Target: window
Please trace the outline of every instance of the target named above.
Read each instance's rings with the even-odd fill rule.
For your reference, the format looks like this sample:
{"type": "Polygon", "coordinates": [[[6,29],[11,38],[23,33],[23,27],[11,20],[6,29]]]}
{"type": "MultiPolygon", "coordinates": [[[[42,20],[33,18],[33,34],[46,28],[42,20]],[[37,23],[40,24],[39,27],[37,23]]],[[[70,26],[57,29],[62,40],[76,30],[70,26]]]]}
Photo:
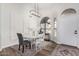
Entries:
{"type": "Polygon", "coordinates": [[[56,18],[54,18],[54,35],[56,38],[56,33],[57,25],[56,18]]]}
{"type": "Polygon", "coordinates": [[[72,8],[67,8],[69,9],[65,9],[61,14],[62,15],[67,15],[70,14],[68,15],[72,14],[76,14],[76,10],[72,8]]]}

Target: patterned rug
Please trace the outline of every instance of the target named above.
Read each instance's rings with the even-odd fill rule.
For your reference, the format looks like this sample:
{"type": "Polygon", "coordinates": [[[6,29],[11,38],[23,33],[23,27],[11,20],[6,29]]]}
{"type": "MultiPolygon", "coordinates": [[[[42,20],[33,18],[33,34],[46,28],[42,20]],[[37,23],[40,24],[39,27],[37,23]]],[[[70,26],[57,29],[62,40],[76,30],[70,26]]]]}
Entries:
{"type": "Polygon", "coordinates": [[[0,52],[0,56],[16,56],[17,54],[17,53],[13,48],[9,47],[4,49],[0,52]]]}
{"type": "Polygon", "coordinates": [[[19,52],[18,47],[18,45],[13,46],[11,48],[15,50],[17,52],[17,56],[31,56],[35,55],[35,49],[29,49],[29,47],[25,47],[24,52],[23,54],[22,51],[22,47],[19,52]]]}
{"type": "MultiPolygon", "coordinates": [[[[50,56],[51,52],[53,52],[53,51],[57,45],[55,42],[48,42],[48,44],[40,51],[35,54],[35,56],[50,56]]],[[[47,43],[47,42],[46,41],[46,43],[47,43]]]]}
{"type": "Polygon", "coordinates": [[[1,56],[33,56],[35,54],[35,50],[31,49],[27,48],[29,47],[25,48],[24,53],[22,53],[22,47],[19,52],[18,47],[18,45],[14,45],[14,46],[9,47],[2,50],[0,53],[1,56]]]}
{"type": "Polygon", "coordinates": [[[22,47],[20,51],[18,49],[18,45],[13,45],[15,46],[8,47],[4,49],[0,52],[0,56],[46,56],[50,55],[50,54],[52,51],[52,49],[53,51],[56,46],[57,45],[53,42],[50,42],[46,41],[42,44],[44,45],[43,49],[39,51],[38,50],[37,54],[34,48],[32,49],[27,48],[29,47],[25,47],[24,52],[23,54],[22,51],[22,47]]]}
{"type": "Polygon", "coordinates": [[[79,56],[79,49],[75,47],[64,45],[57,45],[57,46],[51,54],[51,56],[79,56]]]}

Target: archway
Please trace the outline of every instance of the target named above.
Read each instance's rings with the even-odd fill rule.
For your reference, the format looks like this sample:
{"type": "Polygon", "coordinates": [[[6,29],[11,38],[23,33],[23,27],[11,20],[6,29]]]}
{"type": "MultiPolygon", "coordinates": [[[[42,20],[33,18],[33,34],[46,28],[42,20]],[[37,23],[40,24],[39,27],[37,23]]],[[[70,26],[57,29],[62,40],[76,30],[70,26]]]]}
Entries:
{"type": "Polygon", "coordinates": [[[68,8],[63,11],[62,12],[60,16],[61,17],[58,17],[57,23],[58,21],[57,26],[58,30],[57,28],[57,33],[58,39],[56,40],[58,40],[60,44],[64,44],[73,46],[77,46],[77,39],[75,36],[78,35],[74,33],[77,32],[78,28],[78,24],[79,20],[78,21],[79,17],[77,14],[77,11],[73,8],[68,8]],[[75,38],[76,40],[74,40],[75,38]]]}
{"type": "Polygon", "coordinates": [[[47,21],[51,18],[47,17],[43,17],[41,20],[40,25],[43,24],[44,24],[44,28],[41,28],[42,31],[43,29],[45,34],[46,32],[46,24],[51,24],[47,21]]]}
{"type": "Polygon", "coordinates": [[[50,33],[51,29],[50,18],[48,17],[43,17],[40,22],[41,27],[40,30],[40,34],[44,33],[45,34],[45,38],[44,39],[49,41],[50,39],[50,33]]]}

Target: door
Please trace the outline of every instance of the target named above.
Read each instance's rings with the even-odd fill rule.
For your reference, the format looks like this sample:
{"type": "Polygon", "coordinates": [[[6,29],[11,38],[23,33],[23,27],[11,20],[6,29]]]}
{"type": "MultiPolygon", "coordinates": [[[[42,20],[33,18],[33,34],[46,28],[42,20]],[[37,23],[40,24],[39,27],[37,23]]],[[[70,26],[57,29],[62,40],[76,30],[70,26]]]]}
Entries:
{"type": "Polygon", "coordinates": [[[61,16],[58,20],[58,27],[57,25],[58,30],[57,33],[58,37],[58,41],[62,43],[60,44],[64,44],[73,46],[77,46],[77,41],[78,39],[74,33],[75,30],[77,30],[77,15],[72,15],[68,16],[61,16]]]}

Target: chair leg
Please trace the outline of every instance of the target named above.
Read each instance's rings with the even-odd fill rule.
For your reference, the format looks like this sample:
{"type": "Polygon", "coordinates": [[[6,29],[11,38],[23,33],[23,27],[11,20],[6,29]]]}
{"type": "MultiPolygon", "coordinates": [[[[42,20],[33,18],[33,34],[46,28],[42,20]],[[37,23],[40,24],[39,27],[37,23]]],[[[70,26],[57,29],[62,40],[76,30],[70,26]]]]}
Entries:
{"type": "Polygon", "coordinates": [[[26,46],[27,48],[27,45],[26,46]]]}
{"type": "Polygon", "coordinates": [[[29,49],[31,49],[31,43],[29,43],[29,49]]]}
{"type": "Polygon", "coordinates": [[[18,50],[20,50],[20,43],[19,46],[18,50]]]}
{"type": "Polygon", "coordinates": [[[22,53],[24,53],[24,44],[22,47],[22,53]]]}

